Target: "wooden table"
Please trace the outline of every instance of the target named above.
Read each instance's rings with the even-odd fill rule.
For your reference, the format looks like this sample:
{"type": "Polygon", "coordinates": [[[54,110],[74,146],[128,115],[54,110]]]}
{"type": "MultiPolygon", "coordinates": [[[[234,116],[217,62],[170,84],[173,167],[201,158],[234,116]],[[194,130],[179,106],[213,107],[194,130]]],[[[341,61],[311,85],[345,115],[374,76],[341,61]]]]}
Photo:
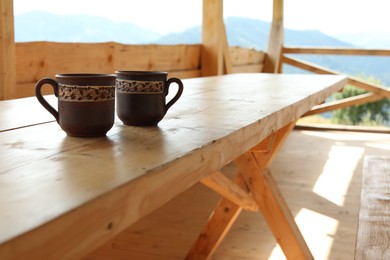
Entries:
{"type": "Polygon", "coordinates": [[[202,233],[189,252],[187,259],[206,258],[214,251],[242,209],[261,211],[274,235],[288,258],[308,259],[312,256],[277,188],[267,167],[299,117],[347,84],[345,77],[330,75],[281,75],[263,74],[240,74],[183,80],[185,89],[182,97],[171,109],[158,127],[145,128],[125,126],[118,120],[105,138],[68,138],[55,122],[49,122],[51,118],[47,111],[33,98],[0,102],[0,259],[60,259],[79,258],[101,245],[136,221],[159,207],[199,181],[223,195],[222,199],[202,233]],[[240,172],[233,182],[218,171],[233,160],[240,172]]]}

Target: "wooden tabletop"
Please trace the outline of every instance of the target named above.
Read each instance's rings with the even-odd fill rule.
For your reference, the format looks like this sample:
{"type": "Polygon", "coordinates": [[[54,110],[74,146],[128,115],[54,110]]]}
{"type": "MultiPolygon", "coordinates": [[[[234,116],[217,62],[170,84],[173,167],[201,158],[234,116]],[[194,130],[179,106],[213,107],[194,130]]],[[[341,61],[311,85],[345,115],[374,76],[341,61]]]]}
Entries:
{"type": "Polygon", "coordinates": [[[40,103],[34,98],[0,102],[0,166],[0,259],[54,259],[76,257],[84,255],[114,236],[137,220],[159,207],[206,176],[222,167],[245,152],[275,131],[292,122],[346,84],[345,76],[325,75],[308,75],[262,74],[240,74],[183,80],[184,94],[157,127],[146,128],[125,126],[118,120],[105,138],[79,138],[67,137],[56,122],[44,123],[51,116],[44,108],[35,110],[37,121],[32,119],[29,113],[19,113],[9,107],[34,106],[40,103]]]}
{"type": "MultiPolygon", "coordinates": [[[[29,98],[22,98],[15,100],[9,100],[1,101],[0,106],[0,132],[14,129],[27,126],[49,122],[55,121],[55,118],[50,114],[44,112],[46,111],[43,107],[37,100],[34,96],[29,98]]],[[[49,95],[44,97],[52,106],[57,107],[56,102],[57,98],[53,95],[49,95]]]]}

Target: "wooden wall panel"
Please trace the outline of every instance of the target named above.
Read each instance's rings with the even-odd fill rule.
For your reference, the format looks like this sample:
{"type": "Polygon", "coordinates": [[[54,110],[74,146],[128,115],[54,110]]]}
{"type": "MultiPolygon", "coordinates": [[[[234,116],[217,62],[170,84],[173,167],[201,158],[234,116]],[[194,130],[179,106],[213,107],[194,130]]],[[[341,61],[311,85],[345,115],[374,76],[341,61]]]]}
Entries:
{"type": "Polygon", "coordinates": [[[200,70],[184,70],[182,71],[172,71],[168,73],[168,77],[176,77],[181,79],[190,78],[194,78],[202,76],[200,70]]]}
{"type": "Polygon", "coordinates": [[[240,47],[229,47],[230,58],[232,63],[232,73],[243,73],[262,72],[263,70],[264,61],[266,56],[264,52],[253,49],[249,49],[240,47]]]}
{"type": "Polygon", "coordinates": [[[230,47],[229,52],[230,50],[230,55],[233,67],[234,66],[244,65],[253,64],[263,64],[265,57],[265,53],[262,51],[258,51],[254,49],[250,49],[239,47],[230,47]]]}
{"type": "Polygon", "coordinates": [[[200,69],[200,55],[201,45],[122,45],[116,44],[117,48],[115,49],[114,60],[115,66],[120,69],[135,70],[139,69],[146,70],[154,70],[175,71],[189,70],[200,69]]]}
{"type": "Polygon", "coordinates": [[[34,83],[43,77],[54,77],[55,74],[59,73],[82,72],[96,72],[103,73],[112,72],[112,61],[110,61],[110,57],[112,57],[112,52],[108,44],[101,44],[97,45],[91,44],[79,44],[44,42],[33,42],[29,43],[18,43],[16,47],[17,63],[16,61],[17,75],[17,85],[19,84],[34,83]]]}
{"type": "Polygon", "coordinates": [[[263,64],[249,64],[251,65],[247,65],[233,66],[232,69],[232,73],[259,73],[263,71],[263,64]]]}
{"type": "MultiPolygon", "coordinates": [[[[125,45],[111,42],[109,43],[65,43],[43,42],[16,43],[16,68],[17,74],[15,95],[11,98],[33,96],[35,83],[41,78],[46,77],[53,77],[58,73],[83,72],[112,73],[116,70],[147,70],[166,71],[181,78],[200,76],[200,59],[201,45],[177,45],[173,46],[163,45],[125,45]]],[[[46,91],[46,89],[43,93],[51,93],[46,91]]]]}

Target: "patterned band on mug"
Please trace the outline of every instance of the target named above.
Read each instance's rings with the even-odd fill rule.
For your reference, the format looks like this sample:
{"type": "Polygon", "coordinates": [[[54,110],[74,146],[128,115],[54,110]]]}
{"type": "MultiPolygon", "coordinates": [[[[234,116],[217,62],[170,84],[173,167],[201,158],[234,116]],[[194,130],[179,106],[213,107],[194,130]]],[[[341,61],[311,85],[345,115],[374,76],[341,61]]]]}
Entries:
{"type": "Polygon", "coordinates": [[[147,81],[125,80],[118,80],[117,78],[116,83],[116,91],[119,93],[140,94],[158,94],[163,93],[163,89],[164,83],[163,81],[147,81]]]}
{"type": "Polygon", "coordinates": [[[82,102],[88,102],[101,101],[114,100],[115,96],[115,86],[81,86],[69,85],[59,84],[59,100],[63,101],[82,102]]]}

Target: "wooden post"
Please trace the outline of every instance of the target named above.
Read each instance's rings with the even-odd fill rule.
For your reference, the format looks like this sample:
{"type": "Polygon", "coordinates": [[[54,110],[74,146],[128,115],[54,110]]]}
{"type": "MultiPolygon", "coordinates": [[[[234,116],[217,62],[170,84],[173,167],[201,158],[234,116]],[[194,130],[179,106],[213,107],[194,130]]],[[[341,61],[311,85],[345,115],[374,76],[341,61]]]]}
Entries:
{"type": "Polygon", "coordinates": [[[16,79],[16,60],[14,36],[14,23],[13,4],[13,0],[1,0],[0,3],[0,100],[11,98],[14,91],[16,79]]]}
{"type": "Polygon", "coordinates": [[[267,52],[266,50],[267,55],[265,61],[264,68],[264,72],[272,73],[276,73],[281,72],[281,67],[280,58],[282,54],[282,50],[284,38],[283,12],[283,4],[284,6],[283,0],[273,0],[273,17],[268,43],[267,52]]]}
{"type": "Polygon", "coordinates": [[[224,26],[223,15],[223,0],[203,0],[203,13],[202,36],[202,44],[201,67],[201,75],[204,76],[221,75],[225,72],[229,72],[231,65],[228,58],[226,59],[228,63],[225,67],[224,55],[228,55],[226,51],[228,44],[224,26]]]}

